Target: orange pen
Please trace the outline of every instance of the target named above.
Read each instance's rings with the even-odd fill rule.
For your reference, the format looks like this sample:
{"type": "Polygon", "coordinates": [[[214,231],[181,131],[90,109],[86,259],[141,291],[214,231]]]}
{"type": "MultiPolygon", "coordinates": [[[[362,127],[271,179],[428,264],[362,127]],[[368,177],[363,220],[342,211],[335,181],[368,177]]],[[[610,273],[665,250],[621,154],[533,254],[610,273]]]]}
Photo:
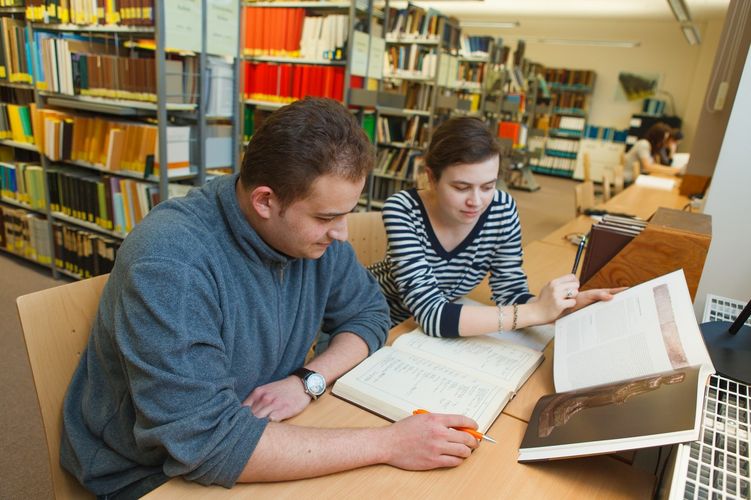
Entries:
{"type": "MultiPolygon", "coordinates": [[[[477,430],[465,427],[451,427],[458,431],[466,432],[474,437],[479,440],[486,440],[492,443],[497,444],[497,442],[492,438],[486,435],[481,433],[477,430]]],[[[417,409],[413,411],[413,415],[430,413],[429,411],[422,409],[417,409]]]]}

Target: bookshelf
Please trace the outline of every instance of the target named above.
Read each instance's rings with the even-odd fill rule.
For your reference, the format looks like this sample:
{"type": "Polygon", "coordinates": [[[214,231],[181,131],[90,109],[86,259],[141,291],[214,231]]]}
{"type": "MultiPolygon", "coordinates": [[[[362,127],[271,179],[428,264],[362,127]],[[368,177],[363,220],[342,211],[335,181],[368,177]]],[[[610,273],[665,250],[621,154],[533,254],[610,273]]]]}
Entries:
{"type": "Polygon", "coordinates": [[[372,2],[359,0],[281,1],[268,2],[244,0],[241,4],[242,33],[241,38],[242,72],[241,80],[242,144],[247,144],[254,131],[271,112],[298,99],[308,96],[328,97],[349,105],[349,89],[363,87],[363,79],[352,74],[352,46],[356,31],[367,31],[373,13],[372,2]]]}
{"type": "Polygon", "coordinates": [[[35,106],[35,95],[31,71],[26,58],[18,58],[21,48],[25,46],[28,36],[25,14],[26,10],[23,2],[4,2],[0,12],[0,250],[48,268],[52,270],[52,253],[47,211],[43,191],[44,177],[38,150],[33,141],[30,116],[35,106]]]}
{"type": "MultiPolygon", "coordinates": [[[[57,17],[33,4],[16,15],[29,19],[22,28],[27,40],[26,65],[8,72],[6,80],[0,79],[0,93],[9,90],[32,93],[28,117],[22,116],[23,133],[0,138],[0,145],[35,156],[35,169],[20,163],[3,173],[3,200],[13,210],[24,208],[37,217],[44,217],[47,232],[48,262],[54,276],[63,275],[84,278],[109,271],[122,238],[161,200],[185,194],[191,186],[205,183],[210,168],[236,169],[238,106],[233,96],[237,90],[239,25],[237,18],[238,5],[221,5],[203,0],[194,19],[196,25],[183,34],[167,22],[178,2],[141,2],[135,10],[118,10],[115,3],[106,3],[106,9],[95,11],[90,3],[73,3],[70,10],[56,9],[57,17]]],[[[12,212],[13,223],[4,236],[13,235],[13,242],[4,245],[23,249],[24,226],[12,212]]],[[[19,33],[16,21],[2,24],[19,33]]]]}
{"type": "MultiPolygon", "coordinates": [[[[382,208],[384,200],[394,192],[414,186],[422,164],[422,159],[433,129],[442,118],[449,115],[451,110],[462,109],[467,112],[470,108],[470,100],[459,101],[459,31],[458,22],[431,8],[425,9],[409,3],[404,9],[393,8],[386,2],[381,30],[385,34],[384,73],[379,88],[376,108],[376,164],[360,202],[366,210],[382,208]]],[[[467,84],[465,94],[472,95],[472,84],[467,84]]]]}
{"type": "Polygon", "coordinates": [[[535,172],[569,178],[573,178],[576,168],[581,140],[584,136],[589,108],[589,101],[595,85],[595,72],[590,70],[577,70],[565,68],[545,68],[543,75],[548,88],[549,98],[549,109],[544,114],[548,136],[542,156],[531,165],[535,172]]]}

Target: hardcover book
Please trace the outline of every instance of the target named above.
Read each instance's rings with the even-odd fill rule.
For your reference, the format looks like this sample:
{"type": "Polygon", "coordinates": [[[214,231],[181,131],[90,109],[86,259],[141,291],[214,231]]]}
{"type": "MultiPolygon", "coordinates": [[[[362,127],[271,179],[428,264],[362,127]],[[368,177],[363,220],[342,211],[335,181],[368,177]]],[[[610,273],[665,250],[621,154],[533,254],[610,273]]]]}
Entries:
{"type": "Polygon", "coordinates": [[[487,431],[507,403],[542,361],[543,353],[521,345],[489,336],[462,338],[431,338],[418,329],[398,338],[391,346],[380,349],[338,380],[332,390],[333,394],[393,421],[408,417],[415,409],[423,409],[436,413],[462,414],[475,420],[481,433],[487,431]]]}
{"type": "Polygon", "coordinates": [[[679,270],[617,293],[611,301],[596,303],[555,321],[554,383],[557,393],[541,398],[534,409],[519,451],[519,462],[592,455],[696,440],[699,434],[702,402],[706,381],[714,369],[699,330],[683,271],[679,270]]]}

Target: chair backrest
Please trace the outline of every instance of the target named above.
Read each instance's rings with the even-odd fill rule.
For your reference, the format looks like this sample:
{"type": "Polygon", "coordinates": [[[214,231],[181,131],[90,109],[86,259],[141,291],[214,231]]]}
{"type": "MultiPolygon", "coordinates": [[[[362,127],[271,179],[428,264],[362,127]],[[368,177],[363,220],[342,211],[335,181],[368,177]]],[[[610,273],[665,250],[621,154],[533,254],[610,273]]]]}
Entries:
{"type": "Polygon", "coordinates": [[[624,167],[622,163],[613,167],[613,190],[615,194],[620,193],[624,188],[624,167]]]}
{"type": "Polygon", "coordinates": [[[575,210],[576,215],[580,215],[587,209],[593,208],[595,204],[594,184],[590,181],[575,184],[574,192],[575,210]]]}
{"type": "Polygon", "coordinates": [[[602,172],[602,190],[603,202],[608,201],[611,197],[611,186],[613,182],[613,173],[612,169],[606,168],[602,172]]]}
{"type": "Polygon", "coordinates": [[[632,167],[632,183],[633,181],[634,183],[641,173],[640,163],[637,159],[637,161],[632,162],[631,169],[632,167]]]}
{"type": "Polygon", "coordinates": [[[386,254],[387,244],[386,235],[380,212],[354,212],[347,215],[348,233],[349,235],[348,240],[353,247],[359,262],[364,266],[368,266],[384,259],[386,254]]]}
{"type": "Polygon", "coordinates": [[[54,494],[57,499],[93,497],[79,483],[60,466],[59,460],[63,402],[66,391],[89,337],[92,323],[96,315],[100,296],[109,275],[105,275],[17,297],[17,306],[42,417],[50,461],[54,494]]]}
{"type": "Polygon", "coordinates": [[[591,174],[591,160],[589,152],[584,152],[582,160],[583,172],[583,180],[586,182],[592,181],[591,174]]]}

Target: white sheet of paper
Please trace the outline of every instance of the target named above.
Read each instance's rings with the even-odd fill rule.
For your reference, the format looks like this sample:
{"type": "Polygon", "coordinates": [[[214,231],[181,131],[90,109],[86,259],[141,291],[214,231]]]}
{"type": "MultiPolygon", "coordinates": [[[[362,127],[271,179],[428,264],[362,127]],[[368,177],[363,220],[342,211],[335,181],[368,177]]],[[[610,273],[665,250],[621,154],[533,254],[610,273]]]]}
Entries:
{"type": "Polygon", "coordinates": [[[556,393],[609,383],[676,369],[682,366],[711,365],[711,361],[699,330],[683,271],[679,270],[630,288],[617,294],[609,301],[596,303],[557,320],[555,326],[554,378],[556,393]]]}

